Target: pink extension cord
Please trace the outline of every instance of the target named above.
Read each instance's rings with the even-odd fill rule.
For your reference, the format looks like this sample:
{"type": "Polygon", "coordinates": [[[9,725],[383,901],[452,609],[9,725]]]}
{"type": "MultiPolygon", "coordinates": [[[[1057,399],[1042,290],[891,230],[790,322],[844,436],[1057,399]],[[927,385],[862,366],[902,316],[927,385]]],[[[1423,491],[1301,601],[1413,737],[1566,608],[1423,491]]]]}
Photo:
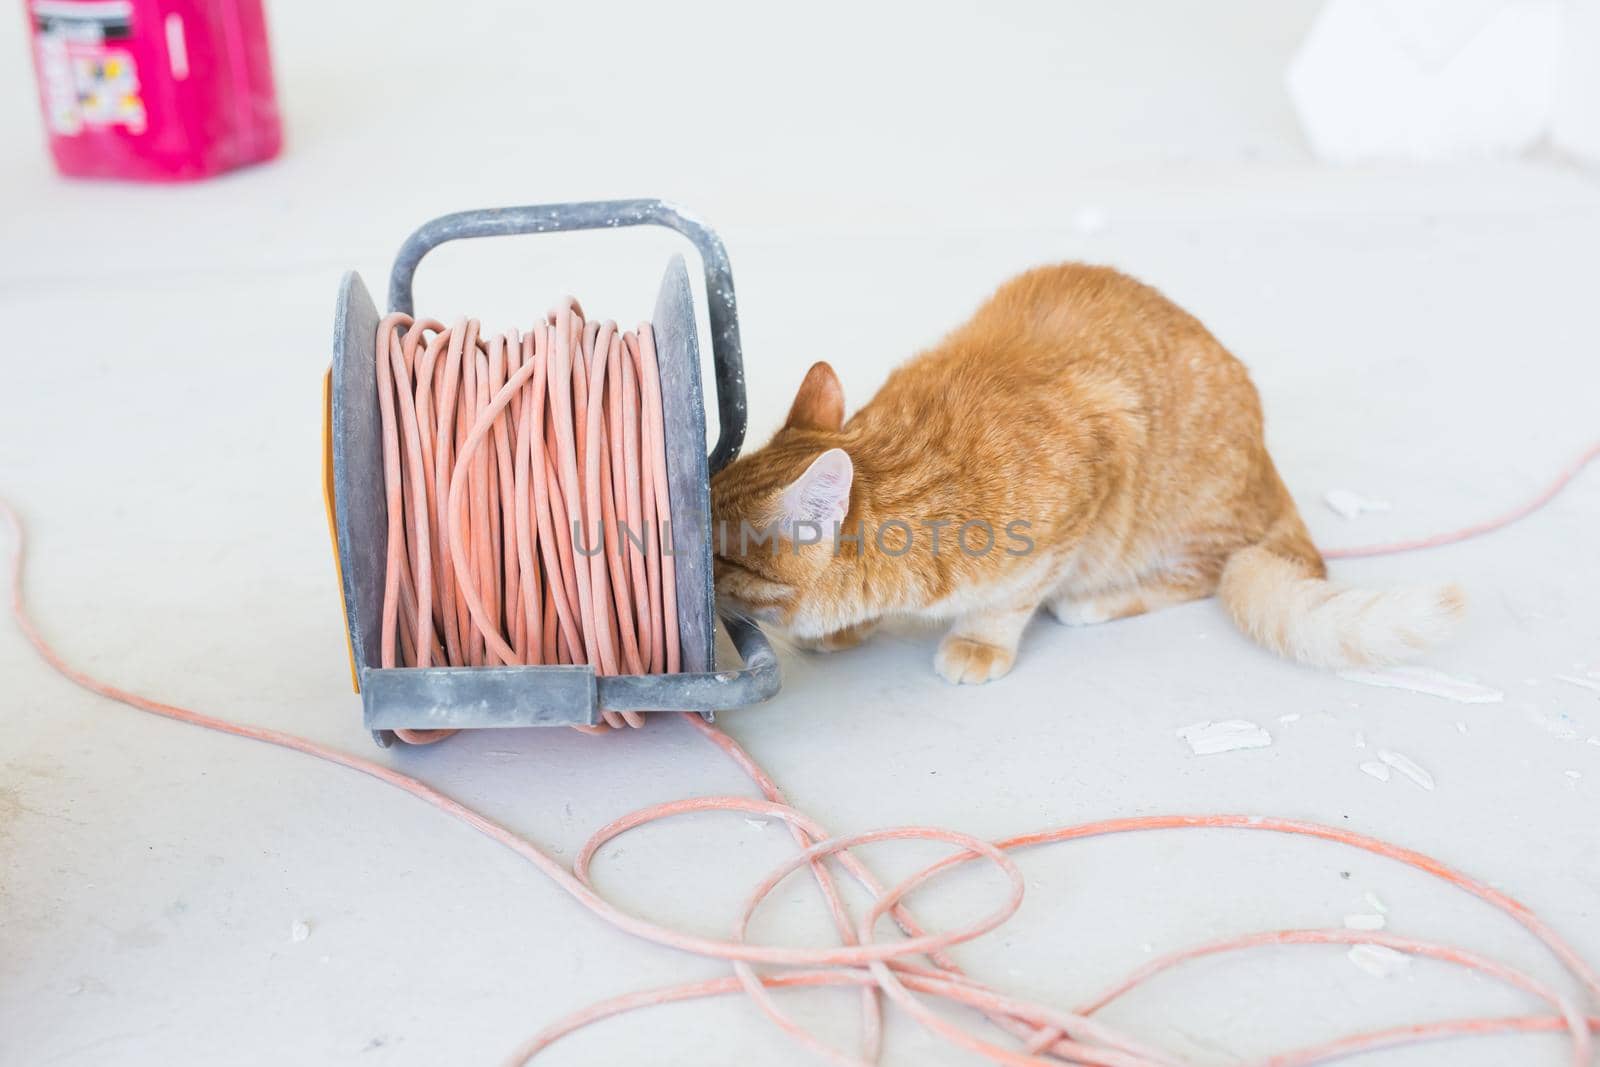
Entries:
{"type": "MultiPolygon", "coordinates": [[[[288,748],[368,774],[431,804],[519,854],[600,918],[647,941],[731,963],[728,978],[629,994],[591,1006],[536,1033],[505,1061],[520,1065],[577,1028],[639,1008],[743,991],[763,1013],[802,1045],[839,1064],[876,1063],[881,1043],[881,999],[884,995],[953,1045],[1007,1065],[1095,1064],[1110,1067],[1169,1067],[1182,1061],[1095,1020],[1095,1012],[1156,974],[1194,958],[1264,945],[1374,944],[1463,966],[1534,995],[1549,1005],[1548,1014],[1439,1021],[1365,1033],[1269,1057],[1262,1065],[1293,1067],[1426,1039],[1517,1032],[1567,1032],[1576,1067],[1588,1064],[1598,1019],[1548,984],[1470,951],[1380,932],[1338,929],[1272,931],[1198,945],[1154,959],[1073,1012],[1006,996],[966,976],[944,951],[997,928],[1018,910],[1025,890],[1013,850],[1117,833],[1190,828],[1253,830],[1321,838],[1392,859],[1453,884],[1511,916],[1547,947],[1594,1000],[1600,1000],[1600,977],[1525,905],[1425,855],[1349,831],[1293,820],[1244,815],[1160,816],[1098,821],[990,842],[935,827],[903,827],[835,837],[787,802],[776,784],[732,738],[692,713],[680,717],[738,764],[765,797],[699,797],[650,806],[600,828],[584,845],[570,870],[518,835],[407,774],[284,732],[231,722],[129,693],[71,667],[37,630],[22,599],[23,531],[15,512],[0,501],[14,532],[12,612],[24,634],[53,669],[87,690],[156,715],[288,748]],[[621,911],[594,891],[589,868],[600,846],[633,828],[675,815],[707,811],[743,813],[786,821],[803,849],[752,890],[728,941],[669,930],[621,911]],[[842,947],[810,949],[750,945],[743,938],[756,909],[782,879],[808,865],[833,914],[842,947]],[[930,933],[912,916],[903,899],[952,867],[981,859],[996,868],[1007,888],[991,913],[944,933],[930,933]],[[782,1012],[769,989],[849,985],[861,989],[864,1023],[860,1055],[825,1046],[782,1012]],[[891,839],[935,841],[953,846],[949,856],[886,890],[850,849],[891,839]],[[1022,1050],[997,1045],[953,1024],[920,997],[938,998],[975,1008],[1024,1043],[1022,1050]],[[869,912],[853,920],[824,861],[832,858],[873,896],[869,912]],[[877,928],[887,914],[906,936],[878,941],[877,928]],[[752,963],[786,969],[758,975],[752,963]]],[[[377,347],[390,525],[382,662],[464,664],[586,662],[605,672],[677,669],[671,560],[656,538],[637,548],[615,535],[618,515],[637,536],[667,514],[659,386],[649,326],[630,334],[587,323],[570,299],[525,337],[510,333],[483,343],[475,321],[453,326],[392,315],[381,325],[377,347]],[[605,551],[575,558],[569,534],[605,529],[605,551]]],[[[1428,539],[1327,552],[1330,557],[1368,556],[1452,543],[1514,523],[1550,501],[1600,450],[1597,443],[1535,500],[1485,523],[1428,539]]],[[[423,730],[405,739],[425,744],[449,733],[423,730]]]]}
{"type": "MultiPolygon", "coordinates": [[[[577,302],[569,298],[525,336],[512,331],[484,342],[476,320],[460,320],[453,327],[394,313],[377,327],[376,360],[388,517],[387,558],[380,665],[397,667],[397,643],[409,667],[589,663],[602,675],[678,672],[679,649],[673,554],[662,551],[661,531],[669,510],[659,373],[650,326],[621,334],[614,323],[586,323],[577,302]]],[[[430,743],[451,735],[451,730],[397,731],[409,743],[430,743]]],[[[607,726],[643,726],[643,715],[607,711],[607,726]]]]}
{"type": "Polygon", "coordinates": [[[1439,547],[1464,541],[1508,526],[1542,508],[1564,489],[1573,478],[1600,454],[1600,442],[1596,442],[1578,456],[1539,494],[1515,508],[1467,527],[1422,538],[1403,541],[1321,550],[1326,559],[1362,558],[1402,553],[1415,550],[1439,547]]]}

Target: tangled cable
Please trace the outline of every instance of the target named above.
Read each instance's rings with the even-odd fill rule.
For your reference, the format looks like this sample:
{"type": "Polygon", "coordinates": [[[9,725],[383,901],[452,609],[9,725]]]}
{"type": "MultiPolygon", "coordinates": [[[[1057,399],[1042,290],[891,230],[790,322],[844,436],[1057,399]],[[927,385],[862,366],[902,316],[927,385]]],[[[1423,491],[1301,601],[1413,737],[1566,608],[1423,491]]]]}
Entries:
{"type": "MultiPolygon", "coordinates": [[[[381,632],[381,667],[592,664],[600,675],[676,672],[680,666],[673,556],[661,550],[669,507],[659,372],[651,327],[621,333],[614,322],[586,322],[577,301],[569,298],[524,336],[514,329],[484,341],[477,320],[459,320],[452,326],[392,313],[377,326],[375,349],[388,520],[386,577],[381,632]]],[[[453,730],[398,730],[409,743],[432,743],[453,730]]],[[[608,727],[644,725],[638,712],[606,712],[608,727]]]]}
{"type": "MultiPolygon", "coordinates": [[[[1530,909],[1503,893],[1420,853],[1342,829],[1294,820],[1245,815],[1173,815],[1098,821],[990,842],[947,829],[914,826],[835,836],[787,802],[778,786],[735,740],[692,713],[679,717],[733,759],[763,795],[704,797],[649,806],[604,826],[586,842],[570,869],[510,830],[409,775],[282,731],[234,723],[128,692],[72,667],[40,634],[23,602],[23,528],[2,500],[0,510],[14,529],[12,611],[24,634],[52,668],[89,691],[156,715],[288,748],[370,775],[434,806],[511,849],[607,923],[654,943],[731,963],[730,977],[628,994],[578,1011],[528,1039],[506,1062],[520,1065],[574,1030],[634,1009],[741,991],[784,1032],[833,1063],[874,1064],[882,1047],[881,998],[887,998],[953,1045],[1006,1065],[1092,1064],[1107,1067],[1171,1067],[1182,1061],[1094,1018],[1100,1009],[1150,978],[1191,959],[1263,945],[1375,944],[1478,971],[1544,1001],[1546,1014],[1439,1021],[1364,1033],[1268,1057],[1262,1067],[1297,1067],[1396,1044],[1471,1034],[1566,1031],[1577,1067],[1588,1064],[1599,1019],[1547,982],[1467,950],[1382,932],[1333,929],[1271,931],[1201,944],[1156,958],[1077,1008],[1066,1010],[1002,994],[965,974],[947,951],[1004,924],[1019,908],[1026,889],[1012,851],[1110,834],[1196,828],[1297,834],[1364,850],[1435,876],[1504,912],[1545,945],[1594,1002],[1600,1001],[1600,976],[1530,909]],[[598,895],[589,875],[599,848],[633,828],[682,814],[712,811],[775,818],[787,823],[801,848],[751,891],[727,940],[694,936],[632,916],[598,895]],[[821,949],[753,945],[744,940],[752,917],[775,887],[799,868],[808,867],[829,908],[841,944],[821,949]],[[919,923],[905,899],[953,867],[984,861],[1002,877],[1002,898],[989,913],[937,934],[919,923]],[[771,990],[821,985],[859,988],[864,1023],[859,1054],[825,1045],[783,1012],[771,990]],[[951,854],[895,885],[885,888],[852,849],[898,839],[951,845],[951,854]],[[1010,1047],[955,1025],[924,1000],[932,997],[975,1008],[1016,1040],[1010,1047]],[[832,862],[868,891],[873,904],[853,918],[827,864],[832,862]],[[880,936],[885,918],[900,935],[880,936]]],[[[513,332],[485,341],[472,320],[453,325],[392,315],[380,326],[376,348],[389,522],[382,664],[591,663],[602,672],[678,669],[671,563],[657,539],[625,547],[615,528],[620,515],[634,532],[657,530],[667,508],[659,387],[649,326],[630,334],[586,322],[570,300],[524,337],[513,332]],[[605,551],[576,547],[562,529],[599,532],[605,551]]],[[[1353,556],[1447,543],[1511,523],[1541,506],[1598,454],[1598,444],[1532,504],[1457,535],[1344,552],[1353,556]]],[[[406,739],[425,744],[448,732],[421,730],[406,739]]]]}

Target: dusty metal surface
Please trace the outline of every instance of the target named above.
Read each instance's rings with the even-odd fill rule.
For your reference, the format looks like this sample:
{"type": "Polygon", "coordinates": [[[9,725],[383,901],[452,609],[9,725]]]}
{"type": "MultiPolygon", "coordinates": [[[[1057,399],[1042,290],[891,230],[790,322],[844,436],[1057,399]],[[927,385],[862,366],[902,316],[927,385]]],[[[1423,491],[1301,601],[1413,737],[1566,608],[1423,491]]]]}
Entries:
{"type": "Polygon", "coordinates": [[[345,609],[359,676],[361,668],[379,664],[379,625],[383,598],[387,521],[374,351],[379,314],[358,273],[345,273],[337,302],[332,365],[332,418],[335,483],[335,526],[339,549],[345,609]]]}
{"type": "Polygon", "coordinates": [[[700,386],[699,361],[692,292],[682,256],[673,256],[665,272],[652,319],[660,370],[671,520],[669,533],[675,571],[682,668],[685,672],[709,671],[715,668],[714,596],[709,530],[711,509],[705,434],[705,406],[700,386]]]}

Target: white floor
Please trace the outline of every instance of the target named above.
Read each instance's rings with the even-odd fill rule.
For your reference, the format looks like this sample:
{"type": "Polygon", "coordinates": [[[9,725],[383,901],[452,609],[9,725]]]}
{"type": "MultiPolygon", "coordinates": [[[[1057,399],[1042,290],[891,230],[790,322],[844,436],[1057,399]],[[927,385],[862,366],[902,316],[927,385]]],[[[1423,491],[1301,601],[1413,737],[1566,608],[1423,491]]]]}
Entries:
{"type": "MultiPolygon", "coordinates": [[[[356,267],[379,292],[391,252],[415,223],[459,207],[627,195],[676,198],[720,228],[735,263],[756,440],[772,428],[807,363],[829,357],[859,403],[895,363],[957,321],[1006,274],[1051,258],[1108,261],[1154,282],[1199,315],[1255,370],[1280,467],[1324,545],[1391,539],[1459,525],[1525,497],[1595,434],[1600,181],[1550,163],[1328,170],[1308,160],[1281,92],[1280,69],[1315,5],[1260,3],[1035,6],[910,23],[865,5],[760,6],[505,14],[457,3],[449,20],[396,13],[394,4],[276,5],[274,29],[291,145],[280,163],[192,189],[63,184],[49,173],[38,140],[18,19],[0,19],[0,50],[11,60],[0,97],[0,314],[0,488],[31,526],[30,596],[41,624],[78,664],[146,693],[372,754],[349,683],[318,483],[318,396],[339,272],[356,267]],[[1394,501],[1392,513],[1345,522],[1319,502],[1336,485],[1394,501]]],[[[723,971],[612,932],[509,855],[386,787],[290,754],[157,721],[73,689],[4,626],[0,638],[0,1064],[489,1063],[566,1011],[620,993],[723,971]]],[[[723,720],[806,809],[836,832],[927,821],[990,837],[1122,813],[1237,811],[1290,815],[1375,834],[1430,852],[1518,895],[1596,962],[1600,955],[1600,694],[1555,678],[1600,670],[1600,477],[1592,474],[1524,526],[1456,548],[1336,567],[1357,582],[1460,579],[1474,596],[1470,626],[1429,663],[1506,691],[1504,703],[1470,706],[1352,683],[1277,662],[1236,636],[1212,602],[1086,631],[1037,622],[1014,674],[983,689],[951,689],[932,674],[933,635],[904,633],[826,660],[787,655],[781,697],[723,720]],[[1270,748],[1195,758],[1174,729],[1220,717],[1253,719],[1273,734],[1270,748]],[[1380,746],[1408,754],[1437,778],[1434,792],[1358,770],[1380,746]]],[[[1208,833],[1093,841],[1022,856],[1031,891],[1017,920],[958,956],[999,987],[1071,1005],[1160,949],[1266,927],[1336,924],[1378,894],[1395,931],[1456,941],[1555,979],[1554,962],[1514,924],[1389,863],[1308,842],[1208,833]]],[[[1494,985],[1422,961],[1387,981],[1364,974],[1334,950],[1301,947],[1194,964],[1109,1009],[1106,1016],[1198,1063],[1221,1063],[1380,1024],[1536,1007],[1494,985]]],[[[654,800],[748,790],[734,769],[675,722],[599,741],[562,731],[484,734],[384,756],[566,856],[600,823],[654,800]]],[[[443,252],[422,272],[420,306],[527,320],[565,289],[617,318],[646,314],[670,238],[624,234],[506,242],[443,252]]],[[[600,885],[626,906],[709,934],[725,931],[747,886],[788,850],[785,834],[733,816],[646,830],[604,854],[600,885]]],[[[809,1063],[742,1002],[671,1007],[600,1027],[554,1048],[548,1063],[809,1063]]],[[[1518,1038],[1409,1050],[1382,1063],[1564,1063],[1555,1038],[1518,1038]]],[[[757,935],[796,944],[825,933],[810,887],[797,882],[764,913],[757,935]]],[[[973,873],[928,894],[922,909],[937,923],[985,906],[991,885],[973,873]]],[[[819,1034],[848,1044],[856,1021],[844,993],[795,999],[819,1034]]],[[[887,1063],[966,1064],[896,1016],[887,1063]]],[[[894,874],[929,854],[882,849],[871,860],[894,874]]]]}

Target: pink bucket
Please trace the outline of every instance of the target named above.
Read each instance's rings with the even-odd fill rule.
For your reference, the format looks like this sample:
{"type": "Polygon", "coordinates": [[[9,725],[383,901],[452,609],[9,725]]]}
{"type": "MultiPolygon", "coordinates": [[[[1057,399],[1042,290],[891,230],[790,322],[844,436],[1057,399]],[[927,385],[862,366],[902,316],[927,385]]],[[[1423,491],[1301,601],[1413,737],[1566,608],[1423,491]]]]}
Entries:
{"type": "Polygon", "coordinates": [[[266,29],[260,0],[26,0],[46,130],[55,162],[63,175],[177,182],[202,178],[274,157],[281,147],[281,128],[274,94],[266,29]]]}

